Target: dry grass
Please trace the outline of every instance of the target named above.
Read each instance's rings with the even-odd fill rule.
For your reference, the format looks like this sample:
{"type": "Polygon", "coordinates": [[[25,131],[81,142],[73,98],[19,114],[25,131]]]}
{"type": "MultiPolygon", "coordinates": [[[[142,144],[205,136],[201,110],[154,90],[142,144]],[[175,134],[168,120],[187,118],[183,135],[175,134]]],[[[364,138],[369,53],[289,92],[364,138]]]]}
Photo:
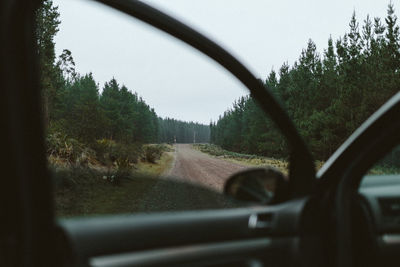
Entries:
{"type": "Polygon", "coordinates": [[[159,176],[166,172],[171,166],[171,165],[173,161],[173,155],[169,152],[164,152],[159,160],[156,161],[156,164],[151,163],[147,162],[139,162],[136,166],[137,169],[135,171],[136,174],[143,174],[153,176],[159,176]]]}
{"type": "Polygon", "coordinates": [[[321,161],[317,160],[315,162],[316,171],[318,171],[325,163],[325,161],[321,161]]]}
{"type": "MultiPolygon", "coordinates": [[[[288,170],[289,164],[288,166],[288,161],[284,160],[276,159],[264,158],[266,159],[250,159],[224,158],[224,159],[241,164],[247,165],[250,166],[272,166],[282,171],[283,173],[288,174],[288,170]]],[[[325,161],[318,161],[318,159],[315,163],[316,171],[318,171],[325,163],[325,161]]]]}
{"type": "Polygon", "coordinates": [[[252,159],[246,159],[230,158],[224,157],[222,159],[243,165],[250,166],[256,166],[260,167],[265,166],[271,166],[276,168],[283,172],[283,173],[288,174],[288,162],[284,160],[276,159],[265,158],[265,159],[258,158],[252,159]]]}
{"type": "MultiPolygon", "coordinates": [[[[237,153],[224,150],[221,148],[214,145],[203,144],[201,145],[194,145],[194,148],[199,150],[210,155],[220,158],[227,161],[243,165],[250,166],[271,166],[276,168],[283,172],[283,173],[288,174],[288,168],[289,166],[288,161],[281,159],[277,159],[265,157],[254,155],[250,155],[237,153]]],[[[315,163],[317,172],[322,166],[325,162],[317,160],[315,163]]]]}
{"type": "Polygon", "coordinates": [[[153,176],[159,176],[169,169],[173,160],[171,153],[165,152],[156,163],[140,162],[136,165],[136,169],[130,172],[128,177],[121,179],[118,185],[114,185],[103,178],[108,174],[103,169],[95,168],[82,170],[84,176],[85,182],[64,186],[55,190],[55,203],[57,216],[63,217],[87,216],[91,215],[112,214],[131,213],[136,210],[140,199],[143,198],[147,191],[151,189],[156,180],[145,177],[153,176]]]}
{"type": "Polygon", "coordinates": [[[254,155],[242,154],[225,150],[215,145],[202,144],[200,145],[194,145],[194,148],[208,154],[227,161],[243,165],[250,166],[272,166],[280,170],[287,175],[288,171],[288,163],[286,160],[270,158],[254,155]]]}

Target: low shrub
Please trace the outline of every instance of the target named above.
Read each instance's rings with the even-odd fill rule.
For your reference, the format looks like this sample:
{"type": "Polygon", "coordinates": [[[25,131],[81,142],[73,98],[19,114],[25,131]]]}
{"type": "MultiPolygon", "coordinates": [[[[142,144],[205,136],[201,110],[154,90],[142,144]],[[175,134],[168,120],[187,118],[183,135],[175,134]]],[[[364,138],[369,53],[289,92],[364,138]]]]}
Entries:
{"type": "Polygon", "coordinates": [[[265,157],[254,155],[248,154],[244,154],[225,150],[220,147],[216,145],[210,144],[195,144],[194,147],[199,150],[205,153],[216,156],[221,157],[226,157],[240,159],[247,159],[251,160],[252,159],[264,159],[265,157]]]}
{"type": "Polygon", "coordinates": [[[210,144],[195,144],[194,147],[199,150],[205,153],[219,157],[241,161],[248,164],[256,166],[267,165],[275,167],[279,169],[285,173],[287,173],[288,167],[288,162],[283,159],[277,159],[260,156],[256,155],[244,154],[233,152],[225,150],[218,146],[210,144]]]}
{"type": "Polygon", "coordinates": [[[142,145],[133,143],[135,144],[116,144],[111,152],[111,159],[115,159],[113,160],[116,161],[120,162],[120,164],[123,164],[124,160],[127,164],[133,164],[137,163],[143,151],[142,146],[142,145]]]}
{"type": "Polygon", "coordinates": [[[75,139],[71,138],[64,134],[58,132],[54,132],[47,135],[46,141],[47,149],[47,154],[49,157],[53,157],[65,159],[68,163],[72,165],[76,164],[81,165],[87,165],[90,159],[95,157],[95,152],[91,149],[86,146],[75,139]]]}
{"type": "Polygon", "coordinates": [[[100,139],[102,140],[97,140],[92,144],[91,145],[92,149],[95,151],[97,160],[104,165],[111,165],[112,163],[109,157],[111,151],[113,146],[115,146],[115,141],[106,139],[100,139]]]}
{"type": "Polygon", "coordinates": [[[140,144],[124,144],[116,143],[115,141],[106,139],[101,139],[92,145],[94,150],[96,151],[96,155],[98,159],[102,164],[112,166],[110,165],[114,165],[123,167],[127,167],[136,163],[137,163],[139,158],[142,153],[142,148],[140,144]]]}
{"type": "Polygon", "coordinates": [[[165,147],[162,145],[146,145],[144,146],[143,147],[144,153],[144,157],[145,161],[152,163],[156,163],[157,160],[161,158],[162,153],[165,151],[165,147]]]}

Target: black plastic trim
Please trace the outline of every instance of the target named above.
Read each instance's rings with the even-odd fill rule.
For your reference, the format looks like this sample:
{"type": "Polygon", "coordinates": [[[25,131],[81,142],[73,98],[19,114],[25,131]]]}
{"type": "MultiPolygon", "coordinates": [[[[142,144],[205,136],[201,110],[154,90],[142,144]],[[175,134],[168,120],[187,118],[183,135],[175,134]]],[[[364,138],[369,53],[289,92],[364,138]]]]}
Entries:
{"type": "Polygon", "coordinates": [[[397,93],[362,125],[357,130],[335,153],[318,174],[321,179],[318,184],[322,190],[327,187],[336,188],[336,193],[334,198],[335,206],[336,240],[337,266],[352,266],[357,260],[353,251],[356,240],[352,239],[352,208],[351,204],[356,200],[360,183],[363,176],[372,166],[395,146],[399,143],[400,139],[400,99],[400,93],[397,93]]]}
{"type": "Polygon", "coordinates": [[[235,263],[246,261],[257,260],[268,255],[270,261],[279,262],[283,253],[291,251],[298,242],[296,238],[261,238],[257,239],[215,243],[209,243],[203,244],[146,251],[94,257],[89,260],[89,265],[95,267],[110,267],[141,266],[185,266],[189,263],[189,266],[195,262],[197,267],[202,264],[209,265],[230,263],[230,266],[235,266],[235,263]]]}
{"type": "Polygon", "coordinates": [[[0,202],[1,218],[0,241],[0,266],[54,266],[55,254],[50,252],[54,243],[54,214],[51,181],[47,168],[44,139],[44,131],[41,114],[42,109],[41,102],[37,48],[35,33],[35,11],[40,1],[2,0],[0,4],[0,117],[1,130],[0,135],[2,142],[0,165],[1,172],[0,187],[0,202]]]}
{"type": "Polygon", "coordinates": [[[297,237],[302,212],[308,199],[299,199],[270,207],[254,207],[223,210],[211,210],[128,215],[60,220],[59,224],[64,230],[70,244],[80,261],[96,256],[109,255],[126,252],[139,251],[214,242],[221,242],[263,237],[297,237]],[[270,228],[266,231],[249,227],[249,219],[255,214],[271,214],[270,228]]]}

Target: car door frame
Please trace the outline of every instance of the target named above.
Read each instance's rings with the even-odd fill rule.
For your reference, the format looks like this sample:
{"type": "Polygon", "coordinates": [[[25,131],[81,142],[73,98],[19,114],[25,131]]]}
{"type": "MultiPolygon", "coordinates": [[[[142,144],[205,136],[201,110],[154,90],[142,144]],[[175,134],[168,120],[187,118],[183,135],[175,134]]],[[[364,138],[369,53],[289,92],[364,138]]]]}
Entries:
{"type": "MultiPolygon", "coordinates": [[[[2,179],[0,188],[2,210],[6,215],[3,220],[4,226],[0,235],[3,260],[9,266],[52,266],[58,262],[60,255],[57,249],[61,234],[55,222],[51,192],[51,179],[46,166],[43,124],[41,116],[41,99],[34,33],[34,13],[40,1],[23,1],[3,0],[0,5],[2,23],[0,34],[3,47],[0,74],[2,86],[1,109],[1,122],[4,129],[1,133],[2,140],[6,140],[3,150],[2,169],[9,179],[2,179]]],[[[314,167],[311,155],[287,115],[273,97],[243,65],[215,43],[176,20],[140,2],[116,0],[98,0],[101,2],[140,19],[166,32],[191,45],[217,61],[237,77],[248,87],[263,109],[267,111],[291,143],[291,178],[292,198],[309,195],[314,190],[314,167]]],[[[325,192],[340,185],[340,181],[355,183],[348,174],[362,173],[368,161],[372,164],[374,157],[367,156],[370,148],[382,148],[382,153],[385,147],[375,145],[362,148],[361,144],[367,144],[379,131],[375,126],[380,124],[389,125],[393,118],[388,108],[380,111],[371,119],[341,148],[332,157],[318,174],[317,192],[325,192]],[[352,161],[352,155],[358,156],[359,160],[352,161]],[[342,179],[334,178],[338,174],[342,179]]],[[[299,223],[296,217],[304,207],[306,199],[302,198],[289,203],[253,210],[237,211],[240,215],[234,214],[233,218],[241,217],[241,227],[232,230],[226,237],[241,229],[248,229],[248,222],[252,215],[280,210],[280,222],[287,227],[281,233],[296,232],[299,223]],[[292,224],[287,225],[287,218],[292,218],[292,224]]],[[[252,229],[252,235],[260,234],[260,230],[252,229]]],[[[379,138],[381,143],[388,144],[388,139],[379,138]]],[[[344,197],[338,196],[338,199],[345,199],[348,195],[344,193],[344,197]]],[[[74,227],[67,222],[61,226],[74,227]]],[[[352,188],[345,183],[342,188],[352,188]]],[[[200,218],[194,216],[192,222],[200,218]]],[[[347,216],[344,209],[339,210],[347,216]]],[[[117,229],[113,227],[103,229],[117,229]]],[[[125,217],[126,222],[131,222],[125,217]]]]}
{"type": "Polygon", "coordinates": [[[199,51],[219,64],[236,78],[250,91],[251,95],[260,107],[270,118],[286,139],[289,150],[289,198],[293,198],[305,196],[312,192],[315,188],[315,167],[313,158],[303,139],[299,134],[291,119],[286,111],[268,88],[247,69],[243,64],[220,45],[208,38],[204,35],[176,19],[157,9],[147,4],[140,1],[130,0],[94,0],[108,6],[148,24],[174,37],[199,51]]]}
{"type": "Polygon", "coordinates": [[[342,144],[317,173],[318,180],[317,183],[318,192],[331,192],[330,196],[329,207],[333,207],[335,229],[336,237],[336,266],[354,266],[354,246],[357,241],[352,239],[352,212],[354,200],[357,196],[360,183],[362,179],[369,169],[400,143],[400,100],[400,92],[398,92],[371,116],[342,144]]]}
{"type": "MultiPolygon", "coordinates": [[[[6,140],[3,151],[2,169],[9,179],[2,179],[0,190],[2,211],[5,215],[0,240],[2,255],[1,263],[7,266],[58,266],[72,260],[77,245],[83,242],[81,239],[74,243],[74,234],[88,225],[83,222],[71,221],[57,223],[54,215],[51,177],[47,169],[47,161],[45,155],[44,128],[41,113],[41,88],[39,80],[39,67],[35,37],[35,11],[41,1],[3,0],[0,5],[1,22],[0,35],[2,43],[0,74],[2,86],[1,109],[1,122],[4,129],[1,133],[2,140],[6,140]]],[[[292,177],[290,198],[304,196],[309,193],[314,182],[314,168],[310,153],[286,113],[268,90],[238,61],[218,45],[184,24],[145,4],[138,1],[116,1],[99,1],[148,23],[193,46],[219,63],[247,86],[262,106],[271,116],[278,126],[289,139],[292,153],[291,175],[292,177]]],[[[187,233],[194,233],[197,229],[190,226],[202,221],[201,228],[210,230],[212,224],[222,231],[221,245],[226,245],[232,249],[245,248],[245,245],[225,244],[238,236],[251,242],[255,242],[243,257],[249,256],[260,250],[265,244],[276,252],[277,247],[281,253],[293,252],[293,244],[297,239],[294,235],[287,239],[289,233],[294,234],[299,221],[295,219],[305,203],[304,198],[287,205],[283,204],[265,208],[250,208],[232,211],[229,210],[190,214],[182,213],[172,215],[165,220],[160,219],[156,225],[169,227],[177,224],[181,228],[187,226],[187,233]],[[281,222],[274,230],[282,235],[256,243],[254,239],[269,231],[276,222],[281,222]],[[280,215],[272,216],[270,213],[279,211],[280,215]],[[210,219],[204,221],[201,217],[210,219]],[[251,217],[253,223],[249,226],[251,217]]],[[[110,218],[108,223],[102,219],[96,219],[105,226],[89,235],[82,235],[78,238],[93,237],[97,234],[116,231],[119,235],[124,236],[123,229],[127,229],[118,224],[114,224],[115,220],[121,220],[132,227],[131,223],[145,221],[147,227],[151,217],[143,215],[141,220],[141,216],[110,218]]],[[[161,242],[153,238],[149,248],[161,242]]],[[[205,236],[203,242],[213,240],[205,236]]],[[[167,233],[161,229],[160,234],[167,233]]]]}
{"type": "Polygon", "coordinates": [[[2,150],[0,163],[2,175],[0,182],[0,209],[2,213],[1,219],[0,242],[0,266],[55,266],[56,258],[55,253],[42,253],[46,251],[53,251],[55,242],[55,226],[51,180],[47,168],[45,152],[43,124],[41,116],[41,101],[36,44],[34,36],[35,14],[39,1],[22,1],[2,0],[0,4],[0,110],[0,140],[2,140],[2,150]]]}

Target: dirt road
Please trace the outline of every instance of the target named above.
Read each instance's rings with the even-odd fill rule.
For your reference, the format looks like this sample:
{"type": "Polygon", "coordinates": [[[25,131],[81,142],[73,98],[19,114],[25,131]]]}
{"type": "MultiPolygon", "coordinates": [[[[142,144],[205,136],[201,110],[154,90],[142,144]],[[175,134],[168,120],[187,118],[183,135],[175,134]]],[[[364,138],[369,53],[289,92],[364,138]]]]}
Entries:
{"type": "Polygon", "coordinates": [[[215,158],[196,150],[189,144],[175,144],[174,160],[170,170],[163,174],[179,181],[171,183],[170,178],[166,179],[162,177],[158,178],[156,182],[140,201],[141,202],[136,211],[143,212],[163,211],[184,210],[223,208],[237,206],[237,204],[226,198],[222,193],[224,183],[230,175],[246,167],[219,159],[215,158]],[[195,186],[191,186],[187,182],[194,184],[202,185],[204,187],[195,186]],[[210,189],[203,189],[205,187],[210,189]]]}
{"type": "Polygon", "coordinates": [[[220,192],[222,192],[225,180],[232,174],[246,167],[213,157],[194,149],[191,144],[177,144],[174,146],[175,150],[175,160],[171,169],[167,174],[169,176],[178,177],[177,178],[194,183],[200,184],[204,186],[209,187],[220,192]]]}

